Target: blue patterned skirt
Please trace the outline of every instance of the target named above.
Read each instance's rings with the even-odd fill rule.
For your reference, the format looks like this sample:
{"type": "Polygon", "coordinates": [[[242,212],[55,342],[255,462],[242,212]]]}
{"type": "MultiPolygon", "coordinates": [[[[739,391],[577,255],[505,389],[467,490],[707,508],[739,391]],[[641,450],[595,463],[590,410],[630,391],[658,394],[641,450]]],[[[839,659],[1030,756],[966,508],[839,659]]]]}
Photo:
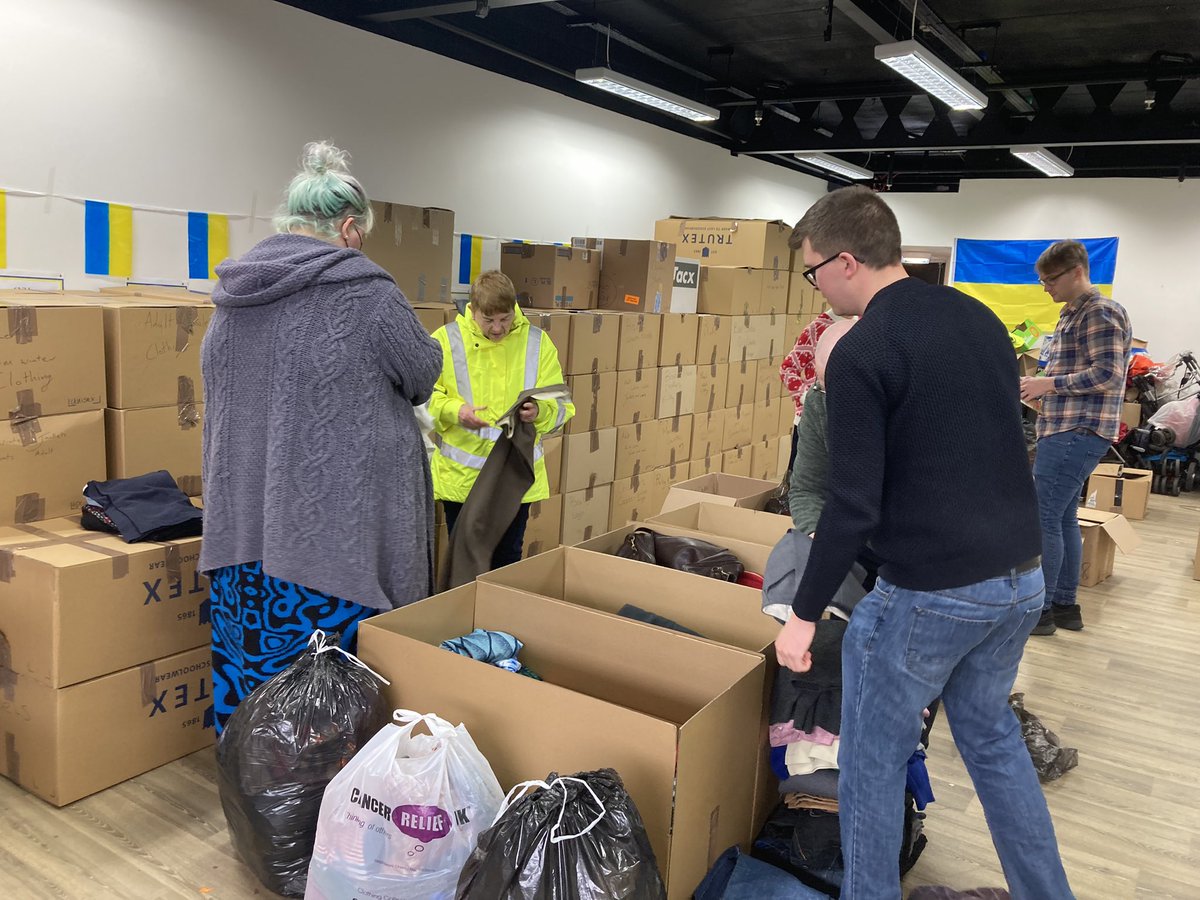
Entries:
{"type": "Polygon", "coordinates": [[[264,574],[261,561],[220,568],[211,572],[212,672],[215,726],[219,735],[236,706],[256,688],[290,665],[301,654],[313,632],[318,629],[341,634],[340,646],[354,653],[358,623],[380,611],[344,600],[264,574]]]}

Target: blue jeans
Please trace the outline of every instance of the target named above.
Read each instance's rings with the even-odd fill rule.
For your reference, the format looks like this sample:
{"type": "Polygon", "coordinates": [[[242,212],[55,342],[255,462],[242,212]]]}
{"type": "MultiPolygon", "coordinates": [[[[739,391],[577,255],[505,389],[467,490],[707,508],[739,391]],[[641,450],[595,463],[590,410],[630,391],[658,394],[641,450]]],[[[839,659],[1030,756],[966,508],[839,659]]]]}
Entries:
{"type": "Polygon", "coordinates": [[[1060,859],[1050,815],[1018,722],[1007,702],[1028,636],[1040,617],[1044,591],[1040,567],[936,593],[906,590],[879,579],[875,588],[854,610],[843,641],[843,693],[839,793],[842,847],[846,871],[842,900],[900,900],[898,864],[903,837],[906,765],[922,733],[922,710],[940,695],[952,733],[984,809],[994,843],[1014,900],[1066,900],[1073,897],[1060,859]]]}
{"type": "Polygon", "coordinates": [[[1082,543],[1077,516],[1077,508],[1083,486],[1111,445],[1108,440],[1091,433],[1068,431],[1040,438],[1033,470],[1039,505],[1039,517],[1043,540],[1042,566],[1046,588],[1046,606],[1054,605],[1070,606],[1075,604],[1081,568],[1082,543]]]}

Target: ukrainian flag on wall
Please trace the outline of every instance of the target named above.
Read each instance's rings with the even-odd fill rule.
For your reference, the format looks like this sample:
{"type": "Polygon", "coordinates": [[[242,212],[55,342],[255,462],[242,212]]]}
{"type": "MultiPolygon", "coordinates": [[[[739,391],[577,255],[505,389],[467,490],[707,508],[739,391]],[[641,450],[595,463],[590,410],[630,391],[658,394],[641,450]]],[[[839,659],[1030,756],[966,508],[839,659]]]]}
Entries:
{"type": "Polygon", "coordinates": [[[466,293],[477,277],[485,270],[498,269],[500,265],[500,239],[491,236],[458,233],[454,246],[453,261],[454,283],[452,293],[466,293]]]}
{"type": "Polygon", "coordinates": [[[85,201],[85,274],[117,277],[128,277],[132,276],[133,234],[132,207],[125,205],[89,201],[85,201]]]}
{"type": "Polygon", "coordinates": [[[217,265],[229,256],[229,233],[228,216],[198,212],[188,212],[188,260],[189,278],[215,280],[217,276],[215,270],[217,265]]]}
{"type": "MultiPolygon", "coordinates": [[[[1039,282],[1034,267],[1039,256],[1055,240],[1017,240],[1003,241],[956,239],[953,287],[978,299],[994,311],[1010,330],[1029,320],[1047,334],[1054,332],[1061,306],[1052,301],[1039,282]]],[[[1111,297],[1115,272],[1118,238],[1081,239],[1088,252],[1091,283],[1103,294],[1111,297]]]]}

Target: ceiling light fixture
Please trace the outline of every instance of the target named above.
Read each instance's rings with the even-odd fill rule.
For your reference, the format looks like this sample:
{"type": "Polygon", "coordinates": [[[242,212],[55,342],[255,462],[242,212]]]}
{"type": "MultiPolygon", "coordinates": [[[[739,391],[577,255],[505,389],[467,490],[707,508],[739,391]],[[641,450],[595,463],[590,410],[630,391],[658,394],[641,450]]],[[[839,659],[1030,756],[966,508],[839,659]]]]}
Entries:
{"type": "Polygon", "coordinates": [[[852,180],[865,180],[872,179],[875,173],[869,170],[844,161],[836,157],[822,153],[798,153],[794,155],[797,160],[826,170],[852,180]]]}
{"type": "Polygon", "coordinates": [[[1074,169],[1057,156],[1051,153],[1044,147],[1032,145],[1023,145],[1010,148],[1011,153],[1029,165],[1039,170],[1050,177],[1068,177],[1074,175],[1074,169]]]}
{"type": "Polygon", "coordinates": [[[928,257],[904,256],[901,261],[903,264],[910,265],[927,265],[931,263],[931,259],[928,257]]]}
{"type": "Polygon", "coordinates": [[[942,101],[955,110],[985,109],[988,103],[987,95],[973,86],[946,64],[914,40],[907,40],[893,43],[877,45],[875,49],[875,58],[910,80],[931,95],[942,101]]]}
{"type": "Polygon", "coordinates": [[[576,80],[633,101],[697,122],[717,121],[720,115],[719,110],[616,72],[606,67],[590,67],[576,70],[575,75],[576,80]]]}

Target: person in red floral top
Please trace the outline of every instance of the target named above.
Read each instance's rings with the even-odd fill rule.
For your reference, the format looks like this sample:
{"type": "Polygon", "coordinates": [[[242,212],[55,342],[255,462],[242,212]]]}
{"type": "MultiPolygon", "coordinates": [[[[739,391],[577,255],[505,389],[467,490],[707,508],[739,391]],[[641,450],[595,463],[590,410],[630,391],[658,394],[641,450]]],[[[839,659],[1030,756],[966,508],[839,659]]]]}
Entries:
{"type": "Polygon", "coordinates": [[[808,390],[817,380],[815,365],[815,352],[816,344],[827,327],[838,318],[828,311],[824,311],[802,330],[793,349],[783,360],[780,366],[780,377],[784,387],[791,395],[795,408],[795,415],[791,441],[791,451],[788,467],[789,478],[795,459],[797,445],[795,426],[798,422],[803,411],[804,398],[808,390]]]}

